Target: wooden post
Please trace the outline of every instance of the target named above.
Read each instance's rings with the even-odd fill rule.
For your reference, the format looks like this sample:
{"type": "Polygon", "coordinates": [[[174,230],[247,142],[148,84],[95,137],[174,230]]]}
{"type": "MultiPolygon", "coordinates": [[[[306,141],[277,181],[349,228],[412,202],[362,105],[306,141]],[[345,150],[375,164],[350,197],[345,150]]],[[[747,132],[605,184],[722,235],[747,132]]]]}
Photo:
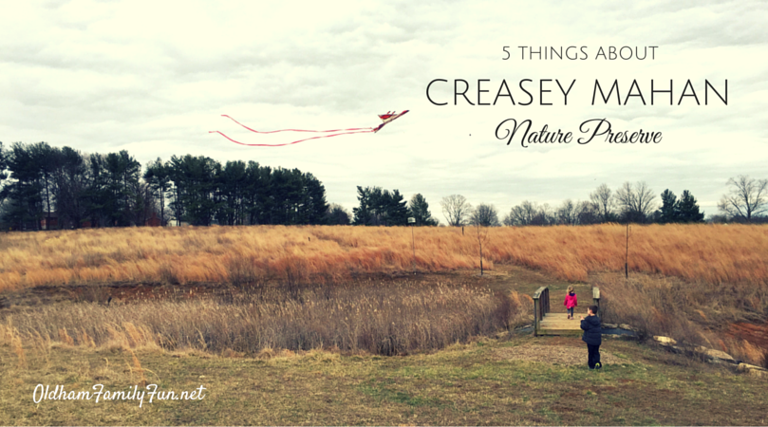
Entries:
{"type": "Polygon", "coordinates": [[[540,322],[549,310],[549,291],[548,287],[539,287],[533,296],[534,304],[534,336],[538,336],[538,333],[540,322]]]}
{"type": "Polygon", "coordinates": [[[539,299],[538,297],[535,293],[533,298],[534,308],[534,336],[538,336],[539,322],[538,317],[539,319],[539,299]]]}
{"type": "Polygon", "coordinates": [[[627,223],[626,230],[626,242],[625,263],[625,278],[629,279],[628,278],[628,249],[629,229],[629,223],[627,223]]]}
{"type": "Polygon", "coordinates": [[[480,260],[481,276],[483,276],[483,260],[482,245],[482,241],[479,241],[480,260]]]}
{"type": "Polygon", "coordinates": [[[416,272],[416,265],[415,246],[415,241],[414,226],[413,224],[411,225],[412,231],[412,237],[413,257],[413,273],[415,276],[416,272]]]}
{"type": "Polygon", "coordinates": [[[594,287],[592,288],[593,300],[593,305],[594,305],[598,306],[598,310],[600,306],[600,291],[598,287],[594,287]]]}

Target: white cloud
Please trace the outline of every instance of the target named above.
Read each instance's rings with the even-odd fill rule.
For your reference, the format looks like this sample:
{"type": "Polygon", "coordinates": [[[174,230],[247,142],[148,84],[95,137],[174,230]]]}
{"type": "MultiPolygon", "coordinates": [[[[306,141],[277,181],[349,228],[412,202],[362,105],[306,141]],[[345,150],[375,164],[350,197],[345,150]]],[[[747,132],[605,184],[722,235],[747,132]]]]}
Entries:
{"type": "Polygon", "coordinates": [[[768,19],[768,5],[761,1],[617,2],[386,2],[317,2],[89,1],[8,3],[0,20],[0,141],[47,142],[59,146],[68,145],[91,153],[127,149],[142,161],[178,154],[208,155],[221,161],[240,159],[310,171],[324,182],[330,200],[351,208],[355,203],[355,185],[374,185],[425,195],[437,215],[440,197],[460,192],[474,203],[492,202],[504,213],[524,199],[554,204],[566,198],[583,199],[602,182],[617,188],[624,181],[646,180],[655,192],[691,190],[711,214],[729,176],[745,173],[765,178],[768,144],[764,133],[768,107],[768,36],[763,28],[768,19]],[[425,86],[431,79],[491,79],[490,90],[502,79],[578,79],[566,107],[557,107],[557,91],[548,94],[556,106],[435,106],[426,101],[425,86]],[[600,142],[584,146],[549,146],[524,148],[495,139],[495,125],[509,117],[532,119],[535,125],[574,131],[582,120],[606,116],[617,129],[663,131],[662,145],[617,147],[600,142]],[[729,106],[590,106],[591,88],[595,78],[627,84],[636,78],[646,91],[649,81],[675,80],[676,89],[689,79],[699,86],[704,79],[729,81],[729,106]],[[229,114],[255,129],[360,127],[377,125],[376,114],[393,109],[411,109],[410,113],[377,134],[343,136],[281,148],[253,148],[234,145],[208,130],[220,130],[251,142],[290,141],[291,135],[257,135],[244,131],[220,115],[229,114]],[[519,45],[588,46],[591,56],[601,46],[659,46],[654,61],[522,61],[517,55],[519,45]],[[513,58],[502,62],[504,44],[512,47],[513,58]]]}

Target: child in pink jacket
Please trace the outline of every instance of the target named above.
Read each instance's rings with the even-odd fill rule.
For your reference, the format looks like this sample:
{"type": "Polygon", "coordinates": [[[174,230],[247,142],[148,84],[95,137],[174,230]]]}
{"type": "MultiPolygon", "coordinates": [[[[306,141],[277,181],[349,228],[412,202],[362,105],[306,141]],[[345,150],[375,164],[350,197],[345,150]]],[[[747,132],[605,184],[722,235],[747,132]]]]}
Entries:
{"type": "Polygon", "coordinates": [[[574,319],[574,309],[577,305],[577,297],[575,292],[573,286],[568,286],[567,292],[564,303],[567,309],[568,315],[567,319],[574,319]]]}

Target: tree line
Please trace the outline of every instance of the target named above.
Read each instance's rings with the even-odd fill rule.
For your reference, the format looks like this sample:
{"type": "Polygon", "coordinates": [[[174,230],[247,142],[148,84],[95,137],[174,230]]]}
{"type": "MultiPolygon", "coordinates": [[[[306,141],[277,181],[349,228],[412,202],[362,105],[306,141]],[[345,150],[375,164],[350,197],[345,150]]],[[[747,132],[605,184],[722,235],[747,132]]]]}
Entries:
{"type": "Polygon", "coordinates": [[[391,226],[396,225],[409,225],[408,219],[412,217],[413,225],[420,226],[436,226],[440,222],[432,217],[427,200],[420,194],[415,194],[407,203],[399,190],[391,191],[377,187],[365,187],[357,186],[359,206],[353,209],[354,216],[352,223],[358,225],[374,226],[379,225],[391,226]]]}
{"type": "MultiPolygon", "coordinates": [[[[631,223],[695,223],[704,221],[704,215],[691,191],[684,190],[679,197],[668,188],[660,194],[661,207],[656,201],[656,196],[645,182],[625,183],[614,191],[605,184],[601,185],[589,195],[589,199],[582,201],[566,200],[555,207],[526,200],[515,206],[501,219],[494,205],[482,203],[474,208],[464,196],[456,194],[442,198],[441,205],[444,216],[449,225],[516,226],[539,225],[584,225],[610,222],[631,223]]],[[[727,180],[728,191],[721,199],[717,207],[721,213],[710,218],[712,222],[768,223],[768,180],[753,179],[745,175],[727,180]]]]}
{"type": "Polygon", "coordinates": [[[36,230],[43,228],[66,228],[144,225],[154,216],[158,225],[166,225],[172,217],[177,224],[184,222],[194,225],[284,224],[289,225],[330,223],[329,209],[323,184],[310,173],[260,165],[255,162],[229,161],[224,164],[205,156],[173,156],[167,161],[157,160],[149,162],[145,168],[126,151],[104,154],[84,154],[69,147],[58,148],[43,142],[34,144],[15,143],[6,149],[0,144],[0,217],[5,229],[36,230]]]}
{"type": "MultiPolygon", "coordinates": [[[[358,205],[350,213],[340,205],[327,203],[324,186],[312,173],[260,165],[255,162],[229,161],[224,164],[205,156],[172,156],[167,162],[157,158],[144,167],[125,150],[106,154],[84,154],[70,147],[56,148],[44,142],[33,144],[15,143],[5,149],[0,141],[0,222],[5,229],[36,230],[43,228],[65,228],[176,224],[187,223],[192,225],[309,224],[388,226],[412,225],[435,226],[440,223],[430,212],[429,205],[422,194],[415,194],[408,202],[398,190],[389,190],[378,187],[357,187],[358,205]]],[[[501,218],[495,206],[485,203],[473,207],[464,196],[456,194],[441,198],[440,207],[448,225],[518,226],[535,225],[583,225],[609,222],[656,223],[696,223],[705,219],[696,199],[687,189],[677,196],[669,188],[660,194],[660,206],[653,191],[644,182],[625,183],[614,191],[605,184],[599,186],[583,201],[566,200],[556,207],[525,200],[501,218]]],[[[721,214],[710,217],[715,222],[768,222],[768,181],[741,176],[727,181],[728,190],[718,205],[721,214]]]]}

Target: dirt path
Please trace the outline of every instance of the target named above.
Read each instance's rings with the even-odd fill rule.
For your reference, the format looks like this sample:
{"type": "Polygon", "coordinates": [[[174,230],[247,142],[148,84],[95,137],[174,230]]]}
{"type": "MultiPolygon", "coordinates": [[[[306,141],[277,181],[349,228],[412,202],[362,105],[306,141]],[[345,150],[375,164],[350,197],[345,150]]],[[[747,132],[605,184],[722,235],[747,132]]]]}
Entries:
{"type": "MultiPolygon", "coordinates": [[[[585,365],[587,352],[585,346],[578,339],[572,339],[573,343],[557,345],[544,345],[529,343],[517,346],[501,348],[496,351],[495,355],[500,360],[518,360],[548,363],[558,365],[572,366],[585,365]]],[[[604,364],[619,365],[632,363],[629,360],[616,357],[612,353],[602,350],[601,352],[601,362],[604,364]]]]}

